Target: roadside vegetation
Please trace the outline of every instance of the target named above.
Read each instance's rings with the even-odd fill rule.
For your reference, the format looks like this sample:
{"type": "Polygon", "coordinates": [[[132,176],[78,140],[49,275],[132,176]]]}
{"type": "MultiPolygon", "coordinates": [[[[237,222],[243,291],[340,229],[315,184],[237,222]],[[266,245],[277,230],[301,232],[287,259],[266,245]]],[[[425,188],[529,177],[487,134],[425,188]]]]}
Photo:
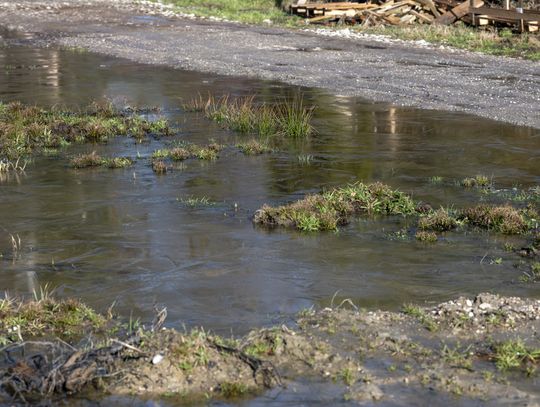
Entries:
{"type": "MultiPolygon", "coordinates": [[[[392,38],[410,41],[423,40],[430,43],[447,46],[501,56],[520,57],[536,61],[540,60],[540,40],[537,34],[516,33],[507,28],[497,29],[492,27],[486,28],[479,28],[471,27],[462,23],[449,26],[444,26],[432,24],[421,24],[402,26],[383,25],[365,28],[357,26],[347,26],[355,31],[368,34],[386,35],[392,38]]],[[[244,23],[256,24],[269,23],[289,27],[306,27],[304,20],[298,17],[290,15],[286,11],[292,2],[287,0],[258,0],[253,2],[246,0],[212,0],[201,2],[194,0],[167,0],[163,2],[175,5],[178,11],[204,17],[216,17],[244,23]]],[[[307,27],[328,28],[320,25],[315,26],[311,25],[307,27]]],[[[342,28],[342,26],[330,26],[329,29],[342,28]]]]}
{"type": "Polygon", "coordinates": [[[410,26],[384,26],[362,29],[358,28],[359,32],[370,34],[386,35],[393,38],[411,41],[423,40],[431,43],[494,55],[514,57],[520,57],[536,61],[540,61],[540,39],[537,34],[515,33],[508,29],[500,29],[490,28],[484,29],[469,27],[463,24],[459,24],[448,26],[422,24],[410,26]]]}

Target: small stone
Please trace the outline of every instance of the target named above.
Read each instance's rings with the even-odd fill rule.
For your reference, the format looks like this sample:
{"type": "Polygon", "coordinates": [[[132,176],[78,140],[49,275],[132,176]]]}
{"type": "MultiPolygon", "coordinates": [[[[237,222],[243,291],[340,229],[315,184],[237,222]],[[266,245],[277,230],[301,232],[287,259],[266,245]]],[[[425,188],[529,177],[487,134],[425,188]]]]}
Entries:
{"type": "Polygon", "coordinates": [[[487,303],[483,303],[479,305],[479,308],[482,310],[486,310],[490,308],[492,308],[491,304],[487,303]]]}
{"type": "Polygon", "coordinates": [[[163,355],[159,354],[156,354],[152,359],[152,364],[155,365],[156,365],[162,362],[164,358],[163,355]]]}
{"type": "Polygon", "coordinates": [[[467,299],[466,302],[467,307],[472,307],[473,304],[471,300],[467,299]]]}

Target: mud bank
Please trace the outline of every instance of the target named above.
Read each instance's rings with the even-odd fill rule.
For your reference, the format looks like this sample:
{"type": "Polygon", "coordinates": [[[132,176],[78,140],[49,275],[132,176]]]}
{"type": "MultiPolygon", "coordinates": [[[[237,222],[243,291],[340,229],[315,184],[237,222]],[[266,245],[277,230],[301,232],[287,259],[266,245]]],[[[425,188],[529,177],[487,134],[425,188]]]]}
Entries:
{"type": "Polygon", "coordinates": [[[245,76],[276,80],[296,85],[322,88],[333,93],[408,106],[465,112],[497,120],[540,128],[540,82],[537,62],[489,56],[446,48],[440,49],[419,42],[409,43],[372,36],[348,38],[319,35],[315,32],[286,30],[282,28],[249,26],[214,20],[199,20],[176,14],[166,7],[129,2],[113,2],[100,0],[49,2],[27,0],[1,3],[0,18],[5,44],[26,44],[78,48],[130,59],[138,62],[171,66],[177,68],[228,75],[245,76]]]}
{"type": "Polygon", "coordinates": [[[436,403],[465,404],[470,400],[476,403],[534,405],[540,402],[537,367],[540,359],[540,301],[481,294],[474,298],[461,298],[432,307],[404,306],[402,312],[368,311],[357,309],[348,299],[332,308],[304,311],[298,317],[295,325],[258,329],[241,338],[223,338],[200,329],[182,332],[161,327],[166,313],[161,311],[150,326],[97,314],[76,300],[55,300],[47,296],[38,301],[23,302],[7,299],[2,300],[0,380],[0,402],[23,403],[62,398],[72,394],[124,395],[189,402],[196,400],[245,398],[259,394],[270,388],[288,386],[299,378],[331,382],[340,389],[343,399],[365,402],[379,401],[397,405],[407,405],[414,400],[429,399],[436,403]]]}

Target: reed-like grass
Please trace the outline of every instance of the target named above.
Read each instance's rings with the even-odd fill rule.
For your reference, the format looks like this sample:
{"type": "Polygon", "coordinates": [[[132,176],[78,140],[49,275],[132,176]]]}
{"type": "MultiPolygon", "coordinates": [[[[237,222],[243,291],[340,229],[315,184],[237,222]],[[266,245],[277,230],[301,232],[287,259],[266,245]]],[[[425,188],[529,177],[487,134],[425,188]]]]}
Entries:
{"type": "Polygon", "coordinates": [[[278,136],[289,138],[305,138],[311,135],[314,130],[311,124],[314,107],[306,107],[302,97],[298,96],[289,102],[272,104],[262,103],[257,103],[254,96],[234,98],[227,96],[216,98],[211,95],[205,100],[199,95],[191,101],[183,105],[185,111],[203,111],[208,118],[224,125],[231,130],[241,133],[256,135],[260,138],[268,138],[278,136]]]}

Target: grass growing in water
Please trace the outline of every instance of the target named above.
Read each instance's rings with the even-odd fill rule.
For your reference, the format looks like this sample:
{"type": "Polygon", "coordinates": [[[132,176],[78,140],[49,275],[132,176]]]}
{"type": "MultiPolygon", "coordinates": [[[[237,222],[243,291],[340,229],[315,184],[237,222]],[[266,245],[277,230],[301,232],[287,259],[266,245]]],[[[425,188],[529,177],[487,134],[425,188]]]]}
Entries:
{"type": "Polygon", "coordinates": [[[199,197],[190,196],[188,197],[184,197],[176,199],[181,203],[189,207],[207,206],[211,206],[215,205],[215,202],[214,202],[209,198],[205,196],[199,197]]]}
{"type": "Polygon", "coordinates": [[[460,183],[460,185],[466,188],[479,187],[487,187],[491,185],[491,183],[488,177],[484,175],[479,174],[474,177],[471,177],[463,179],[460,183]]]}
{"type": "Polygon", "coordinates": [[[164,149],[155,150],[152,155],[152,159],[155,160],[171,159],[174,161],[182,161],[191,158],[197,158],[203,160],[214,160],[218,158],[219,153],[224,147],[216,143],[211,143],[204,146],[199,146],[194,144],[184,143],[183,142],[182,147],[175,147],[171,149],[164,148],[164,149]]]}
{"type": "Polygon", "coordinates": [[[479,205],[474,207],[468,208],[462,211],[460,217],[468,223],[475,226],[496,231],[505,234],[518,234],[525,233],[528,229],[526,220],[522,212],[508,205],[502,206],[479,205]]]}
{"type": "Polygon", "coordinates": [[[290,102],[271,105],[263,103],[256,103],[254,95],[232,99],[228,95],[217,99],[210,95],[205,103],[200,95],[198,97],[184,105],[185,110],[194,111],[204,111],[207,117],[217,122],[225,125],[232,130],[242,133],[254,134],[263,139],[275,136],[281,136],[289,138],[305,138],[313,133],[313,128],[310,123],[313,115],[313,108],[304,106],[303,97],[296,97],[290,102]]]}
{"type": "Polygon", "coordinates": [[[510,369],[521,368],[526,367],[534,369],[540,358],[540,348],[529,348],[519,339],[515,340],[510,340],[494,345],[494,358],[497,368],[502,371],[506,371],[510,369]]]}
{"type": "Polygon", "coordinates": [[[128,157],[102,157],[98,155],[94,152],[93,153],[79,155],[73,158],[70,163],[73,168],[81,169],[82,168],[101,167],[105,167],[113,169],[120,168],[125,168],[130,166],[133,164],[133,160],[128,157]]]}
{"type": "Polygon", "coordinates": [[[110,103],[94,103],[81,112],[75,112],[56,109],[46,110],[33,106],[28,106],[15,102],[7,104],[0,103],[0,160],[15,160],[46,149],[54,149],[67,146],[72,143],[102,143],[107,142],[109,138],[121,135],[134,137],[140,139],[150,134],[169,135],[171,132],[166,121],[162,120],[151,122],[138,116],[128,116],[118,110],[110,103]]]}
{"type": "Polygon", "coordinates": [[[351,216],[363,213],[371,215],[375,214],[392,215],[407,215],[415,212],[415,205],[412,199],[405,194],[381,183],[366,184],[356,183],[343,188],[337,188],[320,194],[308,195],[303,199],[293,203],[277,207],[272,207],[265,205],[255,214],[254,222],[263,225],[292,227],[304,231],[336,230],[338,226],[347,224],[351,216]]]}
{"type": "Polygon", "coordinates": [[[270,147],[268,143],[264,141],[259,141],[255,139],[251,139],[247,141],[237,144],[236,147],[240,149],[240,151],[246,155],[258,155],[266,153],[270,153],[274,152],[274,148],[270,147]]]}
{"type": "Polygon", "coordinates": [[[438,238],[435,232],[425,231],[420,230],[416,232],[415,236],[416,240],[427,243],[433,243],[437,242],[438,238]]]}
{"type": "Polygon", "coordinates": [[[420,218],[418,222],[418,227],[423,230],[439,231],[440,232],[447,231],[453,229],[457,226],[457,220],[451,215],[449,209],[441,208],[437,210],[432,212],[427,215],[420,218]]]}

